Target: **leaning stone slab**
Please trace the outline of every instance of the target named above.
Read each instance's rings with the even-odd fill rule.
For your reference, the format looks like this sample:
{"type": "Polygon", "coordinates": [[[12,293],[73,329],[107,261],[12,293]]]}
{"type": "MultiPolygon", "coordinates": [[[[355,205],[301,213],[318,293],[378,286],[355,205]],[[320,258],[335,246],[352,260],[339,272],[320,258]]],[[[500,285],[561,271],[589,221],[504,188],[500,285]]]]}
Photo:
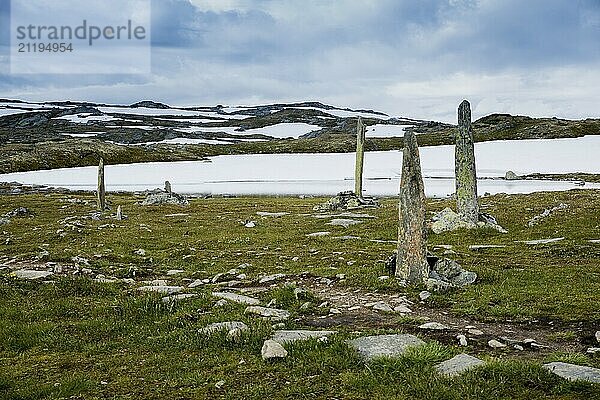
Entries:
{"type": "Polygon", "coordinates": [[[12,274],[16,277],[20,279],[33,280],[42,279],[50,276],[54,274],[53,273],[48,271],[41,271],[31,270],[21,269],[23,270],[18,270],[13,272],[12,274]]]}
{"type": "Polygon", "coordinates": [[[237,329],[241,331],[246,331],[250,328],[244,323],[239,321],[229,321],[225,322],[213,323],[205,327],[198,330],[199,333],[204,334],[212,334],[220,331],[224,331],[229,332],[237,329]]]}
{"type": "Polygon", "coordinates": [[[561,377],[570,381],[575,381],[579,380],[594,383],[600,383],[600,369],[560,362],[551,362],[542,366],[556,375],[561,377]]]}
{"type": "Polygon", "coordinates": [[[271,339],[272,340],[281,344],[291,343],[302,340],[307,340],[313,338],[319,339],[336,333],[336,331],[321,331],[299,330],[279,330],[275,331],[271,339]]]}
{"type": "Polygon", "coordinates": [[[158,285],[154,285],[152,286],[143,286],[138,288],[139,291],[150,292],[157,292],[157,293],[169,295],[177,293],[184,289],[180,286],[170,286],[158,285]]]}
{"type": "Polygon", "coordinates": [[[276,309],[258,306],[250,306],[246,308],[245,313],[255,314],[263,317],[268,318],[274,321],[282,321],[287,319],[292,315],[286,310],[276,309]]]}
{"type": "Polygon", "coordinates": [[[467,370],[484,364],[484,361],[472,356],[463,353],[456,356],[435,366],[438,372],[444,375],[451,377],[461,374],[467,370]]]}
{"type": "Polygon", "coordinates": [[[252,305],[256,305],[260,304],[260,300],[247,296],[233,293],[225,292],[213,292],[212,295],[219,298],[231,301],[236,303],[243,304],[252,305]]]}
{"type": "Polygon", "coordinates": [[[357,350],[361,356],[368,360],[378,357],[397,357],[405,353],[407,349],[425,344],[423,341],[415,336],[408,334],[394,334],[390,335],[382,335],[362,337],[347,342],[349,345],[357,350]]]}

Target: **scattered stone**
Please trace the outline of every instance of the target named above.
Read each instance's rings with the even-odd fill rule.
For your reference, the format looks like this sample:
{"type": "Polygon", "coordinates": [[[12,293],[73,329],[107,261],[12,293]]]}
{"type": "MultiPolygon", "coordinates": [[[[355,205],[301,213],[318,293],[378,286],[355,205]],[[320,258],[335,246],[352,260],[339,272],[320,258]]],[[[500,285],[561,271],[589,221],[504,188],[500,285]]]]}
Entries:
{"type": "Polygon", "coordinates": [[[415,336],[408,334],[393,334],[391,335],[382,335],[362,337],[346,342],[358,351],[360,355],[368,360],[378,357],[396,357],[405,353],[408,348],[423,345],[426,343],[415,336]]]}
{"type": "Polygon", "coordinates": [[[463,346],[463,347],[468,345],[467,339],[465,335],[461,334],[460,334],[455,337],[458,339],[460,347],[461,346],[463,346]]]}
{"type": "Polygon", "coordinates": [[[451,377],[456,376],[468,370],[479,366],[484,365],[484,361],[472,356],[463,353],[456,356],[448,360],[436,365],[437,371],[442,374],[451,377]]]}
{"type": "Polygon", "coordinates": [[[431,295],[432,294],[428,291],[422,291],[419,293],[419,297],[421,301],[424,301],[428,299],[431,295]]]}
{"type": "Polygon", "coordinates": [[[313,338],[317,339],[331,335],[337,333],[336,331],[322,331],[300,330],[279,330],[275,331],[271,339],[276,342],[281,344],[292,343],[296,341],[309,339],[313,338]]]}
{"type": "Polygon", "coordinates": [[[209,334],[207,335],[213,334],[217,332],[223,331],[230,332],[233,330],[248,331],[249,327],[245,323],[238,321],[230,321],[226,322],[213,323],[205,327],[198,330],[199,334],[209,334]]]}
{"type": "Polygon", "coordinates": [[[553,207],[549,209],[545,209],[542,213],[531,218],[528,222],[528,227],[532,227],[536,225],[549,216],[553,213],[557,211],[563,210],[569,207],[567,204],[561,203],[557,206],[553,207]]]}
{"type": "Polygon", "coordinates": [[[393,311],[396,312],[403,314],[408,314],[413,312],[411,309],[406,306],[402,304],[403,305],[401,305],[394,307],[393,311]]]}
{"type": "Polygon", "coordinates": [[[214,307],[218,308],[221,307],[228,305],[228,301],[224,299],[221,299],[216,302],[215,301],[214,307]]]}
{"type": "Polygon", "coordinates": [[[600,331],[597,331],[595,334],[596,341],[600,343],[600,331]]]}
{"type": "Polygon", "coordinates": [[[220,389],[227,383],[223,380],[218,381],[215,385],[215,388],[220,389]]]}
{"type": "Polygon", "coordinates": [[[369,198],[361,198],[351,191],[341,192],[336,196],[324,203],[316,206],[312,210],[319,212],[324,212],[344,210],[350,210],[368,207],[378,207],[378,204],[376,200],[369,198]]]}
{"type": "Polygon", "coordinates": [[[256,214],[259,216],[266,217],[270,217],[277,218],[285,216],[290,214],[287,212],[274,212],[276,213],[270,212],[257,212],[256,214]]]}
{"type": "Polygon", "coordinates": [[[335,315],[341,314],[341,311],[339,309],[335,308],[330,308],[329,313],[335,315]]]}
{"type": "Polygon", "coordinates": [[[150,193],[146,198],[141,204],[145,206],[158,205],[178,205],[185,206],[189,205],[189,201],[185,196],[175,193],[160,192],[158,193],[150,193]]]}
{"type": "Polygon", "coordinates": [[[254,221],[245,221],[244,224],[245,227],[248,228],[252,228],[256,227],[256,222],[254,221]]]}
{"type": "Polygon", "coordinates": [[[10,222],[10,220],[5,218],[0,218],[0,226],[2,225],[9,224],[10,222]]]}
{"type": "Polygon", "coordinates": [[[520,345],[516,344],[512,347],[515,349],[519,351],[524,351],[524,347],[520,345]]]}
{"type": "Polygon", "coordinates": [[[231,301],[236,303],[243,304],[252,305],[256,305],[260,304],[260,300],[248,296],[227,292],[214,292],[211,294],[215,297],[231,301]]]}
{"type": "Polygon", "coordinates": [[[542,366],[556,375],[561,377],[570,381],[575,381],[579,380],[594,383],[600,383],[600,369],[590,367],[582,366],[561,362],[551,362],[542,366]]]}
{"type": "Polygon", "coordinates": [[[361,237],[355,236],[346,235],[344,236],[333,237],[333,239],[340,240],[361,240],[361,237]]]}
{"type": "Polygon", "coordinates": [[[503,245],[470,245],[469,248],[469,250],[476,251],[483,249],[498,248],[504,248],[507,246],[503,245]]]}
{"type": "Polygon", "coordinates": [[[390,305],[382,301],[379,301],[374,304],[372,308],[377,311],[389,312],[393,312],[394,310],[390,305]]]}
{"type": "Polygon", "coordinates": [[[600,353],[600,348],[595,347],[592,347],[588,348],[586,352],[589,354],[593,354],[600,353]]]}
{"type": "Polygon", "coordinates": [[[384,281],[390,279],[390,276],[386,275],[382,275],[384,276],[380,276],[377,278],[381,281],[384,281]]]}
{"type": "Polygon", "coordinates": [[[262,284],[276,281],[284,278],[287,276],[284,274],[272,274],[274,275],[269,275],[261,278],[259,281],[260,284],[262,284]]]}
{"type": "Polygon", "coordinates": [[[291,315],[289,311],[285,310],[264,307],[258,306],[250,306],[246,308],[245,313],[255,314],[263,317],[268,318],[274,321],[280,321],[287,320],[291,315]]]}
{"type": "Polygon", "coordinates": [[[177,293],[184,289],[180,286],[153,285],[149,286],[143,286],[138,288],[139,291],[150,292],[156,292],[161,294],[165,294],[169,295],[177,293]]]}
{"type": "Polygon", "coordinates": [[[327,223],[327,225],[340,226],[347,228],[350,226],[362,223],[362,221],[355,220],[349,219],[334,219],[327,223]]]}
{"type": "Polygon", "coordinates": [[[326,236],[330,235],[331,232],[323,231],[325,232],[317,232],[305,235],[308,237],[319,237],[326,236]]]}
{"type": "Polygon", "coordinates": [[[25,269],[21,269],[13,272],[12,275],[16,277],[16,278],[28,280],[34,280],[46,278],[54,274],[52,273],[54,272],[45,271],[29,270],[25,269]]]}
{"type": "Polygon", "coordinates": [[[167,296],[162,298],[163,303],[173,303],[179,301],[180,301],[191,298],[197,297],[197,294],[175,294],[177,295],[167,296]]]}
{"type": "Polygon", "coordinates": [[[443,324],[436,322],[429,322],[423,324],[419,326],[420,329],[429,330],[446,330],[450,329],[449,327],[443,324]]]}
{"type": "Polygon", "coordinates": [[[3,217],[7,219],[16,218],[22,218],[27,217],[32,215],[31,211],[25,207],[19,207],[3,215],[3,217]]]}
{"type": "Polygon", "coordinates": [[[425,281],[425,285],[428,291],[435,292],[443,292],[447,291],[452,288],[452,285],[448,283],[441,280],[429,278],[425,281]]]}
{"type": "Polygon", "coordinates": [[[536,240],[522,241],[522,243],[529,245],[548,244],[557,242],[561,241],[565,239],[564,237],[558,237],[560,238],[542,239],[536,240]]]}
{"type": "Polygon", "coordinates": [[[510,170],[506,172],[504,179],[507,180],[517,180],[521,178],[514,172],[510,170]]]}
{"type": "Polygon", "coordinates": [[[469,329],[467,332],[472,335],[477,336],[485,335],[484,334],[484,332],[478,329],[469,329]]]}
{"type": "Polygon", "coordinates": [[[281,344],[273,340],[266,340],[263,345],[261,352],[262,359],[266,361],[268,360],[287,357],[288,353],[281,344]]]}
{"type": "Polygon", "coordinates": [[[134,254],[141,256],[145,256],[146,255],[146,251],[143,249],[139,249],[135,251],[134,250],[134,254]]]}
{"type": "Polygon", "coordinates": [[[178,275],[179,274],[185,272],[184,270],[174,269],[170,270],[168,270],[166,274],[168,276],[178,275]]]}
{"type": "Polygon", "coordinates": [[[496,340],[492,339],[493,340],[488,341],[488,346],[495,349],[507,347],[505,346],[507,345],[496,340]]]}

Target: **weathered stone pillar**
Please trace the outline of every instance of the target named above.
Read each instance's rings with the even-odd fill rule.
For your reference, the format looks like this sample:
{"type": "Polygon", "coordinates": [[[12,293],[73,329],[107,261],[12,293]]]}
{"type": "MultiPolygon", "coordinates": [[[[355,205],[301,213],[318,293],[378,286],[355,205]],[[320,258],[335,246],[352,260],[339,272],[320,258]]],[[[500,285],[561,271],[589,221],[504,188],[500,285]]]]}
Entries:
{"type": "Polygon", "coordinates": [[[469,102],[465,99],[460,105],[458,109],[458,132],[455,141],[455,172],[457,207],[457,212],[467,221],[473,223],[477,223],[479,216],[479,210],[477,196],[477,184],[473,134],[471,126],[471,111],[469,102]]]}
{"type": "Polygon", "coordinates": [[[404,136],[403,162],[400,187],[398,243],[398,250],[395,275],[410,284],[422,283],[429,277],[429,266],[427,262],[427,250],[426,246],[427,236],[424,186],[422,176],[418,146],[415,134],[407,131],[404,136]]]}
{"type": "Polygon", "coordinates": [[[356,151],[355,174],[355,194],[360,198],[362,198],[363,186],[363,176],[364,154],[364,145],[366,133],[366,128],[362,121],[362,118],[359,116],[357,120],[357,132],[356,151]]]}
{"type": "Polygon", "coordinates": [[[117,208],[116,215],[116,219],[120,221],[123,220],[122,208],[120,204],[117,208]]]}
{"type": "Polygon", "coordinates": [[[97,195],[97,201],[98,209],[102,211],[106,209],[105,187],[104,170],[104,161],[102,157],[101,157],[99,162],[98,171],[97,195]]]}
{"type": "Polygon", "coordinates": [[[169,181],[165,181],[165,192],[170,193],[168,194],[172,193],[172,189],[171,185],[169,181]]]}

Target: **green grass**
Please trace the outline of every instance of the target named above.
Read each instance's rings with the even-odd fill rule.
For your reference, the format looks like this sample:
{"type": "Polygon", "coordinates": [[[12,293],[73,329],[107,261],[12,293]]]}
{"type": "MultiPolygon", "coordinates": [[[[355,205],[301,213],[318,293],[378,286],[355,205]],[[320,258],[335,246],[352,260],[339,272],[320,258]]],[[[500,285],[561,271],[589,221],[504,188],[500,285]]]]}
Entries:
{"type": "MultiPolygon", "coordinates": [[[[141,293],[128,283],[100,284],[86,276],[58,278],[54,283],[22,282],[0,272],[0,399],[107,398],[125,399],[156,398],[181,399],[198,398],[252,399],[256,398],[433,399],[600,399],[598,386],[562,381],[541,368],[541,362],[562,360],[600,367],[598,358],[576,353],[561,353],[525,360],[492,352],[479,354],[488,364],[452,380],[438,375],[433,365],[465,350],[428,340],[426,346],[393,360],[385,359],[365,364],[344,342],[357,335],[348,326],[335,326],[339,333],[325,343],[313,340],[287,346],[290,356],[281,362],[267,363],[260,358],[261,343],[272,333],[272,324],[244,314],[244,306],[231,304],[214,309],[215,299],[209,296],[213,286],[197,288],[198,297],[176,303],[164,303],[158,295],[141,293]],[[197,331],[209,323],[231,320],[244,321],[251,329],[234,342],[221,333],[207,337],[197,331]],[[225,385],[219,389],[214,385],[223,379],[225,385]]],[[[18,218],[0,228],[0,263],[11,260],[41,263],[49,261],[71,265],[74,256],[87,258],[94,273],[139,280],[162,278],[168,269],[181,269],[186,272],[167,279],[176,285],[186,279],[208,278],[247,263],[242,272],[252,278],[277,273],[332,278],[343,272],[348,278],[335,286],[376,292],[407,293],[393,279],[382,281],[377,277],[388,274],[382,262],[394,248],[394,244],[376,243],[365,239],[395,239],[396,201],[384,200],[380,209],[367,211],[378,217],[347,229],[325,225],[325,220],[305,216],[323,199],[251,198],[193,200],[188,207],[142,207],[135,203],[140,199],[130,195],[108,195],[113,207],[120,203],[129,219],[124,221],[79,219],[82,225],[72,230],[59,222],[67,217],[87,215],[95,208],[90,194],[68,196],[91,201],[87,204],[63,202],[65,195],[0,196],[0,215],[18,206],[28,207],[35,215],[31,218],[18,218]],[[333,236],[354,235],[366,240],[342,241],[331,237],[307,238],[306,233],[329,230],[333,236]],[[286,211],[292,214],[279,218],[260,218],[256,211],[286,211]],[[246,218],[258,221],[251,230],[241,224],[246,218]],[[34,261],[44,248],[50,254],[41,261],[34,261]],[[146,250],[145,257],[133,253],[139,248],[146,250]],[[181,212],[190,216],[168,217],[181,212]]],[[[442,244],[452,245],[457,262],[479,274],[478,283],[466,289],[432,296],[429,306],[481,321],[553,321],[559,325],[596,327],[600,321],[597,298],[600,291],[600,249],[586,240],[600,238],[598,215],[600,191],[576,191],[482,198],[483,207],[510,231],[507,235],[489,231],[467,231],[429,236],[430,249],[442,244]],[[570,206],[532,228],[526,227],[529,218],[562,201],[570,206]],[[567,239],[550,245],[528,246],[517,241],[562,236],[567,239]],[[504,244],[506,248],[470,251],[470,244],[504,244]]],[[[262,300],[290,310],[293,316],[286,327],[304,328],[296,319],[317,313],[318,297],[309,292],[294,295],[295,285],[281,284],[257,295],[262,300]],[[314,308],[299,309],[306,302],[312,302],[314,308]]],[[[401,332],[405,323],[421,322],[415,317],[392,317],[398,321],[394,329],[365,331],[361,334],[401,332]]],[[[429,201],[428,212],[452,205],[446,201],[429,201]]],[[[557,341],[574,339],[566,327],[554,336],[557,341]]],[[[407,292],[415,300],[420,287],[407,292]]]]}

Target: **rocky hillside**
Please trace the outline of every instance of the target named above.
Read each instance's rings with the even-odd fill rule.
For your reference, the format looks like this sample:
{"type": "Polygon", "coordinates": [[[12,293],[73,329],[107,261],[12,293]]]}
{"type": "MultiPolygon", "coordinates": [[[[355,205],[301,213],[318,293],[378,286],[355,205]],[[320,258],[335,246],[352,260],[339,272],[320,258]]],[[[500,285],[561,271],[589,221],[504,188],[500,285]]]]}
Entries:
{"type": "MultiPolygon", "coordinates": [[[[421,146],[451,144],[454,126],[442,123],[389,115],[373,110],[356,110],[331,106],[316,102],[287,103],[251,106],[174,107],[151,101],[142,101],[128,106],[66,101],[39,103],[0,99],[0,173],[26,170],[91,165],[102,155],[111,163],[154,161],[195,160],[214,155],[228,154],[304,152],[353,152],[356,119],[361,116],[367,128],[366,150],[388,150],[401,148],[404,130],[413,130],[417,135],[421,146]]],[[[535,119],[530,117],[494,114],[475,121],[473,126],[476,141],[512,139],[575,137],[600,133],[600,120],[571,121],[554,118],[535,119]]]]}

